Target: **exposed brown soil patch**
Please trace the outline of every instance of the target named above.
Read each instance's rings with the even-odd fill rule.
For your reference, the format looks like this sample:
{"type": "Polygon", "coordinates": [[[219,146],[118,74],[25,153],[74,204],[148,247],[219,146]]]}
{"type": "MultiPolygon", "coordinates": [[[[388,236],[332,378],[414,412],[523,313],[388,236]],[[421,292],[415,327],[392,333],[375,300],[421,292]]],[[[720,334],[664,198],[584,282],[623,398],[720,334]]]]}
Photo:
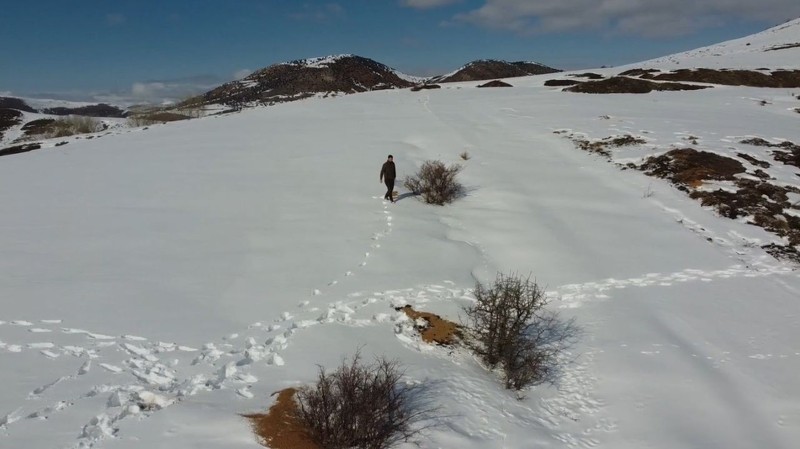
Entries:
{"type": "Polygon", "coordinates": [[[39,149],[42,147],[38,144],[24,144],[22,145],[13,146],[0,149],[0,156],[4,156],[23,153],[39,149]]]}
{"type": "Polygon", "coordinates": [[[690,148],[672,150],[665,154],[648,158],[639,168],[649,175],[667,179],[678,185],[687,186],[697,186],[706,180],[735,180],[734,175],[746,172],[745,167],[737,160],[710,152],[700,151],[690,148]]]}
{"type": "Polygon", "coordinates": [[[191,117],[181,114],[169,112],[158,112],[156,113],[148,114],[143,117],[149,120],[160,122],[172,122],[176,121],[187,120],[191,118],[191,117]]]}
{"type": "Polygon", "coordinates": [[[753,173],[753,175],[764,181],[770,180],[773,179],[769,174],[760,169],[756,169],[753,173]]]}
{"type": "Polygon", "coordinates": [[[742,140],[740,143],[757,146],[776,148],[782,149],[772,151],[773,158],[777,161],[788,165],[792,165],[800,168],[800,145],[794,143],[790,141],[784,141],[777,144],[771,143],[758,137],[742,140]]]}
{"type": "Polygon", "coordinates": [[[735,183],[737,187],[737,192],[724,191],[720,189],[712,192],[698,191],[690,193],[692,197],[700,200],[704,206],[714,207],[720,215],[733,219],[741,217],[752,217],[750,222],[780,236],[785,237],[789,240],[790,245],[800,245],[800,217],[785,213],[785,209],[789,209],[793,207],[789,201],[787,193],[792,190],[765,182],[746,179],[738,179],[735,183]]]}
{"type": "Polygon", "coordinates": [[[430,89],[440,89],[441,87],[440,85],[436,84],[420,84],[422,85],[417,85],[412,87],[410,90],[413,91],[418,91],[430,89]]]}
{"type": "Polygon", "coordinates": [[[0,109],[0,139],[2,139],[4,132],[14,126],[20,123],[22,117],[22,113],[17,110],[11,109],[0,109]]]}
{"type": "Polygon", "coordinates": [[[611,158],[611,147],[619,147],[644,144],[647,142],[644,139],[630,135],[617,136],[613,136],[594,141],[578,138],[570,134],[566,137],[572,140],[579,149],[593,153],[599,154],[608,158],[611,158]]]}
{"type": "Polygon", "coordinates": [[[258,414],[244,415],[249,421],[254,431],[259,438],[259,443],[273,449],[323,449],[310,438],[304,425],[297,415],[298,407],[294,399],[297,389],[289,388],[273,394],[278,394],[277,400],[266,414],[258,414]]]}
{"type": "Polygon", "coordinates": [[[415,321],[421,318],[427,322],[427,326],[420,329],[418,328],[422,337],[423,341],[433,344],[446,345],[453,345],[460,336],[460,328],[457,324],[442,318],[438,315],[426,312],[420,312],[413,309],[409,304],[404,307],[396,308],[397,311],[402,311],[410,318],[415,321]]]}
{"type": "Polygon", "coordinates": [[[619,76],[640,76],[655,73],[660,73],[660,69],[644,69],[636,68],[638,69],[633,69],[620,73],[619,76]]]}
{"type": "Polygon", "coordinates": [[[499,80],[494,80],[480,85],[476,86],[480,88],[497,87],[514,87],[510,84],[499,80]]]}
{"type": "Polygon", "coordinates": [[[781,162],[787,165],[792,165],[796,167],[800,167],[800,147],[796,147],[788,151],[772,151],[773,157],[776,161],[781,162]]]}
{"type": "Polygon", "coordinates": [[[23,130],[26,136],[29,136],[45,134],[53,131],[54,129],[55,119],[39,119],[28,122],[20,128],[23,130]]]}
{"type": "Polygon", "coordinates": [[[580,74],[575,74],[567,75],[573,77],[585,78],[593,80],[597,80],[605,78],[603,77],[605,76],[595,73],[591,72],[588,72],[580,74]]]}
{"type": "Polygon", "coordinates": [[[627,93],[643,94],[655,91],[671,91],[698,90],[710,87],[696,85],[668,82],[659,83],[641,79],[618,76],[602,80],[585,82],[565,89],[570,92],[600,94],[627,93]]]}
{"type": "Polygon", "coordinates": [[[695,82],[724,85],[777,88],[791,88],[800,87],[800,70],[777,70],[770,73],[748,70],[721,70],[700,68],[702,69],[682,69],[668,73],[661,73],[657,75],[647,74],[642,75],[642,78],[654,80],[669,81],[695,82]]]}
{"type": "Polygon", "coordinates": [[[795,263],[800,264],[800,252],[794,247],[774,244],[770,244],[762,247],[768,253],[777,259],[783,260],[787,260],[795,263]]]}
{"type": "Polygon", "coordinates": [[[544,86],[554,87],[573,86],[581,83],[583,81],[574,80],[556,79],[552,79],[544,82],[544,86]]]}
{"type": "Polygon", "coordinates": [[[737,156],[745,160],[751,164],[763,168],[768,168],[772,165],[768,162],[760,160],[748,154],[739,152],[741,153],[737,153],[737,156]]]}

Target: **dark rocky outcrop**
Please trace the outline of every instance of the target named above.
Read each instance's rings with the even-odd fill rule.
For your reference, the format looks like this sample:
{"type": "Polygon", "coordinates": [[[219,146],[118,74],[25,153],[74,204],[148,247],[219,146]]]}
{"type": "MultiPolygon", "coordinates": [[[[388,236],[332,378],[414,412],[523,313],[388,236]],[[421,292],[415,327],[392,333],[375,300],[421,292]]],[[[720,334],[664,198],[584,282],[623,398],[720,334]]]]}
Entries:
{"type": "Polygon", "coordinates": [[[545,81],[544,86],[555,87],[573,86],[581,83],[581,81],[576,80],[556,79],[553,79],[545,81]]]}
{"type": "Polygon", "coordinates": [[[422,85],[417,85],[412,87],[410,90],[415,92],[417,91],[433,89],[440,89],[441,87],[440,85],[436,84],[420,84],[422,85]]]}
{"type": "Polygon", "coordinates": [[[604,94],[627,93],[631,93],[642,94],[654,91],[669,91],[696,90],[708,88],[709,86],[696,85],[668,82],[656,82],[640,79],[619,76],[601,80],[584,82],[574,86],[565,89],[566,91],[582,93],[604,94]]]}
{"type": "Polygon", "coordinates": [[[5,131],[16,125],[20,123],[22,118],[22,113],[17,110],[13,109],[0,109],[0,139],[2,139],[5,131]]]}
{"type": "Polygon", "coordinates": [[[800,47],[800,42],[798,43],[788,44],[778,45],[765,49],[765,51],[774,51],[800,47]]]}
{"type": "Polygon", "coordinates": [[[792,165],[796,167],[800,167],[800,145],[799,145],[787,140],[776,144],[771,143],[760,137],[753,137],[755,138],[744,139],[739,143],[757,146],[779,148],[778,150],[773,150],[772,155],[774,159],[787,165],[792,165]]]}
{"type": "Polygon", "coordinates": [[[38,119],[28,122],[22,126],[21,130],[26,134],[24,135],[29,136],[45,134],[52,131],[54,127],[55,119],[38,119]]]}
{"type": "Polygon", "coordinates": [[[681,82],[691,82],[737,86],[780,88],[795,88],[800,87],[800,70],[776,70],[766,73],[764,71],[746,70],[714,69],[699,68],[697,69],[682,69],[666,73],[659,73],[648,70],[636,69],[621,73],[620,75],[639,76],[643,79],[651,80],[681,82]]]}
{"type": "Polygon", "coordinates": [[[32,143],[34,144],[26,144],[9,147],[4,148],[0,150],[0,156],[5,156],[9,155],[18,154],[31,151],[41,148],[41,144],[32,143]]]}
{"type": "Polygon", "coordinates": [[[651,176],[668,179],[677,185],[696,186],[707,180],[732,180],[736,179],[735,175],[746,172],[745,168],[738,160],[705,151],[700,151],[690,148],[672,150],[663,155],[649,157],[639,168],[651,176]]]}
{"type": "Polygon", "coordinates": [[[596,73],[590,72],[585,72],[587,73],[575,74],[571,74],[567,76],[582,78],[586,78],[592,80],[597,80],[605,78],[603,77],[605,76],[596,73]]]}
{"type": "Polygon", "coordinates": [[[477,60],[466,65],[453,74],[449,75],[431,78],[431,81],[440,83],[449,82],[480,81],[501,78],[507,78],[554,73],[562,71],[541,64],[530,62],[511,62],[495,60],[477,60]]]}
{"type": "Polygon", "coordinates": [[[513,87],[512,85],[503,81],[498,80],[494,80],[477,86],[479,88],[500,87],[513,87]]]}

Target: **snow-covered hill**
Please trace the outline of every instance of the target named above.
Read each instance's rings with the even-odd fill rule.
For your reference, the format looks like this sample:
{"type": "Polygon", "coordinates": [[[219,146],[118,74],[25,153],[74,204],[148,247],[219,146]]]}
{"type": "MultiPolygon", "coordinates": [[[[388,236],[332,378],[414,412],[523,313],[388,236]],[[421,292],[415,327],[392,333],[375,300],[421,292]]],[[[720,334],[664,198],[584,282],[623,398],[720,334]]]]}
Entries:
{"type": "MultiPolygon", "coordinates": [[[[795,265],[773,258],[761,246],[786,240],[740,219],[725,219],[664,181],[608,163],[607,158],[579,150],[568,137],[591,140],[631,134],[647,143],[611,150],[612,161],[631,162],[687,145],[732,157],[740,152],[772,164],[763,170],[780,186],[799,188],[800,168],[775,161],[772,150],[740,143],[746,136],[800,143],[799,102],[792,89],[724,88],[639,95],[581,95],[542,86],[546,77],[515,78],[512,89],[475,89],[476,83],[456,83],[434,91],[388,90],[325,100],[317,99],[140,129],[115,130],[101,139],[71,139],[69,144],[0,159],[0,447],[61,448],[260,448],[241,414],[268,408],[272,391],[312,381],[319,365],[331,367],[361,346],[365,355],[384,354],[405,364],[408,381],[426,382],[441,418],[420,443],[423,448],[794,448],[800,437],[800,346],[800,273],[795,265]],[[474,280],[490,281],[498,271],[530,273],[547,289],[553,308],[582,325],[585,335],[566,362],[559,386],[534,388],[520,401],[467,353],[421,343],[407,317],[393,308],[407,304],[457,320],[460,307],[470,302],[474,280]],[[379,166],[391,152],[402,178],[430,158],[462,163],[467,196],[446,208],[428,206],[405,194],[396,205],[384,202],[379,166]]],[[[787,50],[765,52],[776,68],[787,50]]]]}
{"type": "Polygon", "coordinates": [[[630,65],[640,67],[652,67],[669,69],[680,68],[723,68],[756,69],[762,68],[775,69],[800,69],[800,19],[796,19],[759,33],[741,38],[685,52],[654,59],[646,62],[630,65]]]}

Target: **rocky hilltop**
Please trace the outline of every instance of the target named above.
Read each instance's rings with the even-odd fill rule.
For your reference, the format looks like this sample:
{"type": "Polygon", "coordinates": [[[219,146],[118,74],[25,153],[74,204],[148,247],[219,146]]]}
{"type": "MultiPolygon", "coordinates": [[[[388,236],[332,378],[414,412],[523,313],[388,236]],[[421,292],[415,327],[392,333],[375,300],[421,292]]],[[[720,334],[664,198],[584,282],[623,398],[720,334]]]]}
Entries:
{"type": "Polygon", "coordinates": [[[511,62],[496,60],[477,60],[467,64],[456,71],[449,74],[431,78],[430,82],[444,83],[449,82],[479,81],[486,80],[536,75],[560,72],[560,70],[537,63],[520,61],[516,62],[511,62]]]}
{"type": "Polygon", "coordinates": [[[344,94],[378,90],[411,87],[419,80],[396,71],[385,65],[368,58],[352,55],[339,55],[293,61],[273,65],[257,71],[243,79],[227,83],[204,94],[187,100],[186,104],[198,105],[213,104],[223,104],[231,106],[239,106],[255,104],[271,104],[302,99],[318,94],[344,94]]]}

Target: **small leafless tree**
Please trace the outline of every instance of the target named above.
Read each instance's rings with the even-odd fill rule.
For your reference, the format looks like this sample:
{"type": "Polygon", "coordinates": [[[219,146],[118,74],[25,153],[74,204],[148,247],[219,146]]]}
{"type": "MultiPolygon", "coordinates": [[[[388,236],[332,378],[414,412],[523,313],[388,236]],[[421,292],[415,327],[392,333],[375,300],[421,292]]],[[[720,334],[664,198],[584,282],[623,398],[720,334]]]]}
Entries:
{"type": "Polygon", "coordinates": [[[310,436],[322,447],[329,449],[357,448],[362,449],[386,449],[399,442],[413,440],[427,427],[416,425],[420,421],[429,419],[435,411],[420,396],[422,385],[408,385],[401,380],[404,373],[396,361],[379,358],[370,366],[362,363],[359,351],[349,360],[344,360],[339,368],[329,374],[320,366],[316,385],[301,388],[297,393],[298,407],[298,416],[308,427],[310,436]]]}
{"type": "Polygon", "coordinates": [[[514,275],[498,274],[494,283],[489,287],[477,282],[474,293],[477,302],[464,308],[466,319],[464,325],[470,338],[467,345],[492,369],[499,367],[503,373],[506,388],[519,391],[527,387],[556,381],[561,355],[578,340],[580,330],[572,320],[563,321],[557,313],[545,309],[547,302],[543,289],[532,280],[514,275]]]}
{"type": "Polygon", "coordinates": [[[416,174],[408,177],[404,180],[404,186],[416,195],[421,195],[424,201],[429,204],[442,205],[452,202],[464,192],[463,186],[456,179],[457,174],[462,170],[462,166],[455,164],[448,167],[442,162],[438,160],[430,160],[424,162],[416,174]]]}
{"type": "Polygon", "coordinates": [[[52,130],[49,137],[63,137],[81,134],[92,133],[98,131],[99,127],[99,123],[95,118],[75,115],[71,115],[55,120],[51,126],[52,130]]]}

